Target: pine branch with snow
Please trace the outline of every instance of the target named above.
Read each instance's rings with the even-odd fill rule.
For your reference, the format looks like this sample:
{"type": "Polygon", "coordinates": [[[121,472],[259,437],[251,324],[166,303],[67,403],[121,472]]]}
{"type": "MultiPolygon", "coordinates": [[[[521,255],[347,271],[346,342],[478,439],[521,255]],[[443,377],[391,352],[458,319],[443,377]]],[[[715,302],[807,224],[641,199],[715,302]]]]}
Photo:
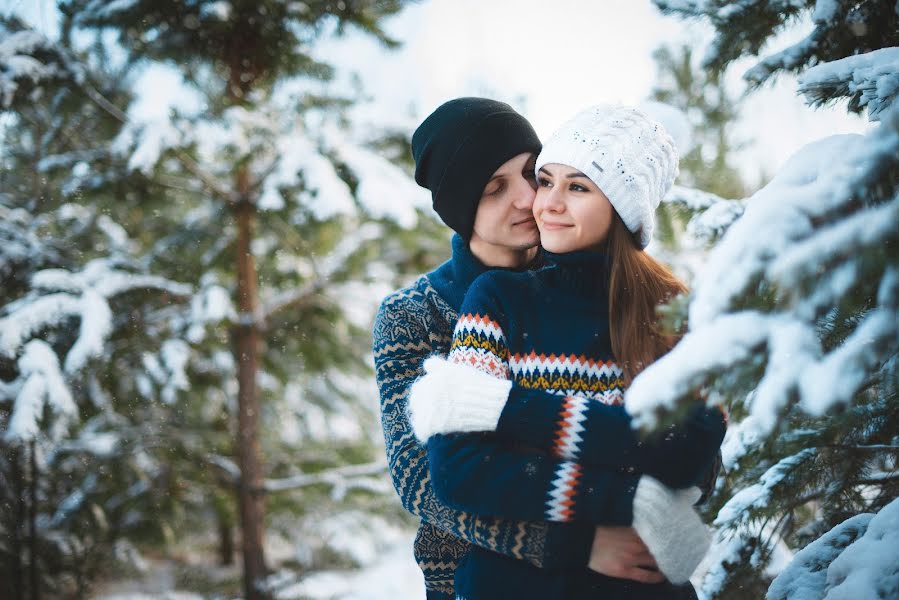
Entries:
{"type": "MultiPolygon", "coordinates": [[[[811,19],[813,29],[805,38],[783,50],[763,58],[743,75],[750,87],[759,87],[780,72],[800,73],[812,66],[899,45],[899,15],[891,3],[873,0],[862,2],[847,2],[839,0],[781,0],[762,2],[751,0],[718,0],[714,1],[652,0],[663,13],[707,21],[715,29],[715,36],[703,60],[704,67],[720,73],[731,63],[745,56],[760,56],[766,41],[801,18],[811,19]]],[[[850,90],[831,88],[828,92],[827,100],[854,95],[850,90]]],[[[860,110],[862,105],[851,105],[850,110],[860,110]]]]}

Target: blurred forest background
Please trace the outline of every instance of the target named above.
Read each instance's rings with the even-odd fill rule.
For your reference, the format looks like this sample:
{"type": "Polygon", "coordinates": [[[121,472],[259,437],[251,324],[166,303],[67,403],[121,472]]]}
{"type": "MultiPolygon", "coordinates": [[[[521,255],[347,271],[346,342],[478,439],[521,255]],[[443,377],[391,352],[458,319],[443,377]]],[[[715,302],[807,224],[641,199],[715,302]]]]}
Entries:
{"type": "MultiPolygon", "coordinates": [[[[449,257],[449,233],[430,211],[429,196],[413,182],[408,136],[430,105],[380,123],[365,113],[366,89],[329,85],[343,67],[316,49],[350,34],[368,36],[387,50],[402,46],[385,25],[414,2],[378,0],[59,0],[59,37],[48,36],[11,8],[0,15],[0,598],[420,598],[423,585],[410,554],[415,518],[402,510],[387,473],[371,359],[370,323],[381,297],[449,257]],[[186,100],[161,114],[134,85],[152,63],[176,69],[186,100]]],[[[666,18],[700,20],[709,32],[705,45],[660,44],[653,55],[655,82],[647,99],[676,109],[683,149],[679,183],[657,212],[662,234],[650,249],[693,283],[693,295],[667,310],[673,322],[689,321],[681,380],[669,381],[650,369],[638,394],[663,384],[671,396],[644,402],[648,416],[701,388],[728,405],[733,419],[724,450],[725,469],[705,516],[718,537],[695,582],[705,598],[820,598],[852,589],[857,597],[888,598],[899,592],[899,552],[888,524],[899,522],[899,413],[896,409],[899,281],[899,9],[891,2],[680,2],[654,1],[666,18]],[[813,142],[777,172],[748,178],[735,156],[752,138],[734,133],[747,97],[782,73],[799,74],[798,92],[809,104],[862,114],[872,123],[865,133],[813,142]],[[768,40],[801,24],[808,35],[784,49],[769,53],[768,40]],[[726,83],[729,66],[749,60],[741,92],[726,83]],[[848,575],[861,564],[870,572],[860,584],[848,575]],[[717,356],[702,353],[713,331],[717,356]]]]}

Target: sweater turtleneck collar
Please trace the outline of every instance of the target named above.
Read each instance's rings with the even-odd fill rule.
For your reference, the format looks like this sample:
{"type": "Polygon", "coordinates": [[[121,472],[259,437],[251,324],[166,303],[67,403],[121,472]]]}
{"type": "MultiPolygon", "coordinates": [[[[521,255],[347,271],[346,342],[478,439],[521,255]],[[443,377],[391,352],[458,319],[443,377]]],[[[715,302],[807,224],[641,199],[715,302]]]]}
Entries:
{"type": "Polygon", "coordinates": [[[590,251],[578,251],[558,254],[543,250],[546,262],[549,266],[546,272],[553,284],[566,291],[587,297],[596,297],[605,298],[607,294],[609,273],[609,256],[606,252],[590,251]]]}
{"type": "Polygon", "coordinates": [[[460,235],[454,234],[452,238],[452,259],[451,263],[456,283],[460,286],[465,289],[481,274],[489,270],[471,251],[467,242],[464,241],[460,235]]]}

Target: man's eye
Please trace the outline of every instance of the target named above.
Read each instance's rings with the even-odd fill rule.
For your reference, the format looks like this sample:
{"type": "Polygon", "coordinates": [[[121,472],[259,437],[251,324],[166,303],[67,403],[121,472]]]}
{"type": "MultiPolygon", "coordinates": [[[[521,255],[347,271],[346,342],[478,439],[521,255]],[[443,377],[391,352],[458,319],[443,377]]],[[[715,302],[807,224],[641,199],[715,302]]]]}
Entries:
{"type": "Polygon", "coordinates": [[[502,182],[493,189],[484,193],[488,196],[493,196],[498,194],[502,192],[505,188],[505,186],[502,182]]]}

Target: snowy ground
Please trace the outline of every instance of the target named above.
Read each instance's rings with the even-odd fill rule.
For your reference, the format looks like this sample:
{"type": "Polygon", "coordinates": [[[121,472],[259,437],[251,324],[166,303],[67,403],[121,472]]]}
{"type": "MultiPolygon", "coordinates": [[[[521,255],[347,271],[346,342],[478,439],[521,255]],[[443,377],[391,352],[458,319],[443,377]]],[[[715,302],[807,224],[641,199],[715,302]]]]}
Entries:
{"type": "MultiPolygon", "coordinates": [[[[282,600],[417,600],[424,597],[424,587],[422,575],[412,556],[413,531],[402,539],[398,540],[375,560],[362,569],[351,571],[325,571],[314,573],[300,580],[277,586],[276,599],[282,600]]],[[[147,560],[147,570],[142,578],[107,582],[96,591],[91,600],[208,600],[222,596],[205,596],[185,589],[176,589],[175,565],[173,561],[147,560]]]]}

